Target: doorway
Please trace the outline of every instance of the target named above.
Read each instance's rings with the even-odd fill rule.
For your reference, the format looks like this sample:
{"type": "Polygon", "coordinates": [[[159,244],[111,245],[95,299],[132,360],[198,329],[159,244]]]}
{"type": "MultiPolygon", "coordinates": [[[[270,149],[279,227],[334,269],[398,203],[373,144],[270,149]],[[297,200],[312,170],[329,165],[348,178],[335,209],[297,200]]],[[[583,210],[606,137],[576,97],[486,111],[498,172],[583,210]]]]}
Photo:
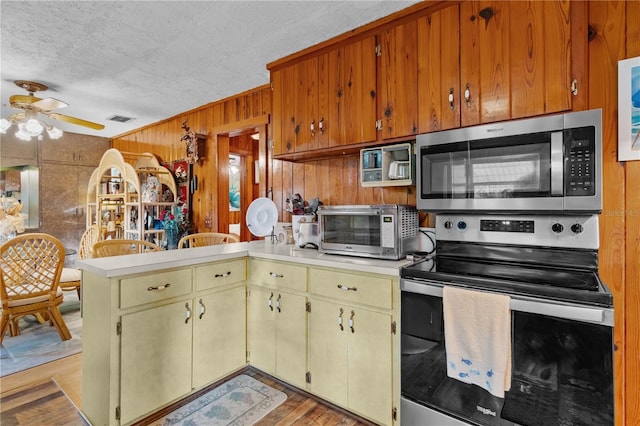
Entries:
{"type": "Polygon", "coordinates": [[[217,148],[219,161],[218,176],[218,226],[219,232],[227,232],[239,235],[241,241],[250,241],[255,238],[246,227],[246,211],[253,200],[266,194],[267,123],[263,125],[253,126],[217,135],[217,148]]]}

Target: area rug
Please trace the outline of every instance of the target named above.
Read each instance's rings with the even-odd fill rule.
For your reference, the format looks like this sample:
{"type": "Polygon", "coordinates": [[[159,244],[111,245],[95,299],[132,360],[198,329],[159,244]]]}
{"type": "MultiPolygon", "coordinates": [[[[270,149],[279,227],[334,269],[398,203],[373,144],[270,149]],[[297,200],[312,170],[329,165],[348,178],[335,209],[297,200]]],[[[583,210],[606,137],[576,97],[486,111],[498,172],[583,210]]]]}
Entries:
{"type": "Polygon", "coordinates": [[[0,424],[4,426],[43,425],[87,426],[87,423],[82,418],[70,400],[53,380],[50,380],[33,386],[20,388],[13,392],[3,394],[0,400],[0,424]]]}
{"type": "Polygon", "coordinates": [[[184,426],[216,426],[220,425],[249,426],[254,424],[286,400],[286,394],[271,387],[246,375],[239,375],[215,388],[186,405],[179,408],[153,424],[155,426],[179,425],[184,426]]]}
{"type": "Polygon", "coordinates": [[[0,348],[0,378],[8,375],[71,355],[82,352],[82,319],[80,313],[80,302],[76,292],[65,292],[63,302],[60,307],[63,318],[73,338],[66,341],[61,340],[56,328],[47,323],[41,324],[31,315],[22,318],[19,323],[21,334],[11,338],[7,332],[0,348]]]}

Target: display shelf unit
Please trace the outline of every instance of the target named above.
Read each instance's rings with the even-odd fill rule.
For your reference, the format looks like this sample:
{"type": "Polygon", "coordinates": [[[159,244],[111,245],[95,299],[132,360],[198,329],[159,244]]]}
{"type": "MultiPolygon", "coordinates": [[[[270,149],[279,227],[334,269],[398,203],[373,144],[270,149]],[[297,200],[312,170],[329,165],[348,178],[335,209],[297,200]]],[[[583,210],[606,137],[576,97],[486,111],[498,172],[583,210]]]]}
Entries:
{"type": "Polygon", "coordinates": [[[162,244],[164,230],[158,224],[162,210],[171,210],[176,204],[176,185],[170,172],[159,164],[156,158],[150,153],[141,154],[133,166],[125,161],[121,152],[116,149],[109,149],[103,156],[98,167],[93,173],[89,182],[87,194],[87,226],[98,225],[101,230],[100,239],[119,238],[144,240],[162,244]],[[157,177],[157,196],[155,200],[148,200],[143,196],[144,186],[150,176],[157,177]]]}
{"type": "Polygon", "coordinates": [[[362,187],[393,186],[405,186],[415,184],[415,163],[414,142],[408,142],[399,144],[363,149],[360,152],[360,179],[362,187]]]}

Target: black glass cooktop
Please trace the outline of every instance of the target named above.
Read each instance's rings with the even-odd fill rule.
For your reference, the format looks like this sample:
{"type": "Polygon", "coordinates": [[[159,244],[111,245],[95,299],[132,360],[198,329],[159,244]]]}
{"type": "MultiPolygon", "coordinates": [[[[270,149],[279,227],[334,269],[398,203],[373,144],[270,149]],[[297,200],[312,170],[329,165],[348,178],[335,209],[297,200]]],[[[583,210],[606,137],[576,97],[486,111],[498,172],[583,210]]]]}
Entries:
{"type": "Polygon", "coordinates": [[[431,281],[480,289],[488,289],[502,293],[534,296],[563,301],[584,303],[612,307],[612,296],[597,274],[597,258],[587,251],[573,251],[523,248],[513,247],[508,250],[501,246],[474,245],[469,249],[463,245],[456,245],[439,246],[436,255],[406,266],[401,269],[401,277],[406,279],[431,281]]]}

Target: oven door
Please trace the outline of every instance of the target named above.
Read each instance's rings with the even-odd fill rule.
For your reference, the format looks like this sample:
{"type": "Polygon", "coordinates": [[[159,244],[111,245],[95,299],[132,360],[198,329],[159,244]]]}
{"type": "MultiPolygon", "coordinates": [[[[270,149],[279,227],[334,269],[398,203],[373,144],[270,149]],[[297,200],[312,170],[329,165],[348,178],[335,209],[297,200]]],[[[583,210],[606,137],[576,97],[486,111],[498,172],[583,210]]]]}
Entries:
{"type": "Polygon", "coordinates": [[[511,391],[506,392],[505,398],[497,398],[479,387],[447,377],[446,368],[445,339],[442,318],[442,284],[402,279],[401,284],[401,344],[402,352],[401,363],[402,423],[409,425],[435,424],[442,425],[476,424],[481,425],[539,425],[570,424],[613,425],[613,309],[553,302],[529,297],[515,296],[511,297],[513,366],[511,391]]]}

